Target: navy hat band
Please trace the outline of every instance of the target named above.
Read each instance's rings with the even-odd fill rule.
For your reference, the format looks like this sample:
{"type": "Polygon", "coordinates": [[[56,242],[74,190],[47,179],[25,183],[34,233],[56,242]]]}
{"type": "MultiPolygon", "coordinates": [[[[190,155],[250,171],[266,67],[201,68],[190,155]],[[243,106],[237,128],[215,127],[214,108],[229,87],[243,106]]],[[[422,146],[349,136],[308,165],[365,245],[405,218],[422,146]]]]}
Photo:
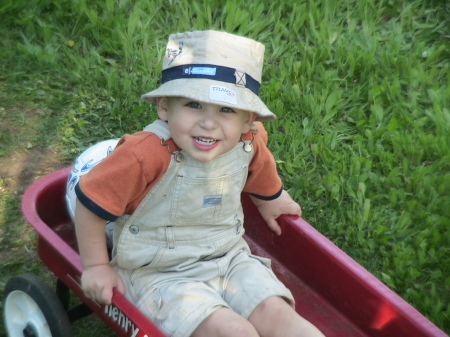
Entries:
{"type": "Polygon", "coordinates": [[[239,86],[247,88],[257,95],[259,95],[260,87],[260,83],[249,75],[243,72],[240,72],[235,69],[221,66],[205,64],[191,64],[187,65],[184,65],[168,68],[162,71],[162,76],[161,80],[162,84],[172,80],[187,78],[199,78],[210,79],[235,84],[239,86]]]}

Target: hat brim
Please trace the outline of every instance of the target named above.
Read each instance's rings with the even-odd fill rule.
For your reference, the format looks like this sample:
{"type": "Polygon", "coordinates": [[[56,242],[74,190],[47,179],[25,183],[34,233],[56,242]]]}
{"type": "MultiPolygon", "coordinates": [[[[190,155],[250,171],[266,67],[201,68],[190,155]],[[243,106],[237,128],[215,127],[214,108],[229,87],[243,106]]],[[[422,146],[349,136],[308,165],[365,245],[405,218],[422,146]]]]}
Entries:
{"type": "Polygon", "coordinates": [[[189,78],[191,79],[178,79],[169,81],[163,84],[157,89],[141,96],[146,101],[153,103],[155,103],[157,97],[183,97],[195,100],[196,101],[232,107],[243,110],[254,112],[257,114],[256,120],[261,121],[273,121],[276,117],[267,107],[258,96],[248,89],[246,88],[215,80],[189,78]],[[210,94],[210,87],[215,85],[228,88],[236,93],[237,97],[236,104],[229,104],[219,101],[211,99],[210,94]]]}

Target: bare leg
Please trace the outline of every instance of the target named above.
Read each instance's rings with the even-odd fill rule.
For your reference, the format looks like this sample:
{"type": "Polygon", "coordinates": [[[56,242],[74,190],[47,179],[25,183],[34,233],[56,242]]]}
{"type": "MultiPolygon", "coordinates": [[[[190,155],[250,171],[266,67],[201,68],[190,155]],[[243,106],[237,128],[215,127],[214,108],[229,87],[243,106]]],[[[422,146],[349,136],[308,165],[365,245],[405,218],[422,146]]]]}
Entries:
{"type": "Polygon", "coordinates": [[[312,324],[297,314],[293,308],[285,301],[279,297],[270,297],[259,305],[250,316],[249,320],[259,333],[261,337],[324,337],[324,335],[312,324]]]}
{"type": "Polygon", "coordinates": [[[200,325],[190,337],[254,337],[259,337],[259,336],[256,330],[250,322],[230,309],[226,308],[220,308],[203,321],[200,325]]]}

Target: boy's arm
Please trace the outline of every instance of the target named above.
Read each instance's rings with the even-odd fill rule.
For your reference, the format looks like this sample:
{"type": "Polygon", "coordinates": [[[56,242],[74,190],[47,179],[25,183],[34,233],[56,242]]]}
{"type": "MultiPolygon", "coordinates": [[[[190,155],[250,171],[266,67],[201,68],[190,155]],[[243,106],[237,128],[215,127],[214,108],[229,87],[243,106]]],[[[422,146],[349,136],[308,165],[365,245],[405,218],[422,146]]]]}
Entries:
{"type": "Polygon", "coordinates": [[[81,280],[83,290],[86,296],[102,304],[110,304],[111,302],[113,288],[116,287],[120,293],[125,293],[125,286],[121,278],[114,269],[110,266],[105,234],[106,220],[102,219],[90,211],[77,199],[75,219],[75,225],[78,245],[82,263],[84,269],[81,280]]]}
{"type": "Polygon", "coordinates": [[[263,218],[267,223],[269,227],[278,235],[281,235],[281,229],[276,220],[281,214],[296,215],[301,216],[302,213],[301,208],[290,196],[284,189],[281,194],[278,198],[271,200],[265,200],[259,199],[253,196],[251,198],[261,214],[263,218]]]}

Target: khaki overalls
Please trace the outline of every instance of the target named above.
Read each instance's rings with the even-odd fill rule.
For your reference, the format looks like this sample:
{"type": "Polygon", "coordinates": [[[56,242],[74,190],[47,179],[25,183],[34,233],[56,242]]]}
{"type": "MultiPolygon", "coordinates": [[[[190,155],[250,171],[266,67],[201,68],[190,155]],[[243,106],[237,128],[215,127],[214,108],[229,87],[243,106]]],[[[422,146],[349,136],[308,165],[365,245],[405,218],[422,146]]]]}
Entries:
{"type": "MultiPolygon", "coordinates": [[[[232,273],[238,276],[240,268],[232,266],[241,262],[243,272],[250,272],[264,285],[264,276],[269,280],[270,286],[262,286],[271,290],[264,294],[253,285],[255,293],[252,299],[245,300],[242,295],[234,301],[256,302],[239,304],[250,308],[242,310],[241,314],[249,315],[256,305],[267,297],[277,295],[292,299],[290,292],[277,280],[270,269],[270,261],[251,255],[247,244],[244,240],[243,213],[240,197],[247,178],[248,168],[254,152],[250,142],[238,143],[231,151],[209,162],[200,162],[192,159],[183,149],[173,154],[168,170],[161,179],[147,195],[132,215],[124,215],[116,221],[112,265],[122,276],[127,286],[127,297],[142,310],[170,336],[188,336],[204,318],[219,307],[229,306],[231,300],[210,300],[209,288],[214,288],[224,299],[226,291],[223,283],[231,283],[232,273]],[[252,271],[252,264],[265,275],[259,277],[257,271],[252,271]]],[[[165,141],[171,137],[166,123],[158,120],[143,130],[155,133],[165,141]]]]}

